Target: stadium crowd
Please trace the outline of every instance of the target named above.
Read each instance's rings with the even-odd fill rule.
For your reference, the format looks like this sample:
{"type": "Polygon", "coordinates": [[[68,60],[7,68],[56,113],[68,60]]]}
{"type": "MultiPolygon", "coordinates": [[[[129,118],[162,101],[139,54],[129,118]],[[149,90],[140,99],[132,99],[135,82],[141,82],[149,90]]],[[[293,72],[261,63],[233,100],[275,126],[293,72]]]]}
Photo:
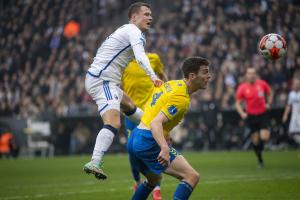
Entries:
{"type": "MultiPolygon", "coordinates": [[[[295,70],[300,67],[300,53],[299,48],[300,34],[300,7],[288,1],[268,1],[264,0],[247,2],[243,0],[235,1],[201,0],[175,0],[158,15],[155,12],[155,5],[153,4],[155,22],[153,28],[147,37],[149,51],[156,52],[161,56],[169,79],[175,79],[181,77],[178,66],[183,58],[190,55],[201,55],[211,59],[214,70],[214,79],[211,85],[211,93],[221,109],[232,109],[234,104],[234,91],[242,76],[247,66],[253,66],[257,68],[262,78],[271,84],[275,94],[274,106],[283,106],[286,100],[291,78],[295,70]],[[263,34],[274,32],[281,34],[286,38],[288,45],[288,55],[280,61],[268,62],[257,52],[257,43],[263,34]]],[[[89,104],[91,100],[84,90],[84,80],[85,72],[91,61],[98,46],[114,28],[107,20],[124,13],[131,1],[125,1],[119,2],[111,0],[100,0],[89,3],[82,1],[75,2],[67,1],[21,1],[2,3],[1,21],[0,86],[0,116],[39,116],[46,112],[51,112],[57,115],[69,115],[81,113],[79,108],[89,104]],[[70,37],[66,34],[66,24],[72,20],[80,25],[80,32],[70,37]]],[[[200,110],[199,103],[203,95],[194,98],[192,102],[192,110],[200,110]]]]}
{"type": "MultiPolygon", "coordinates": [[[[275,93],[273,107],[283,107],[286,102],[291,80],[300,68],[300,5],[292,1],[259,0],[251,1],[239,0],[235,1],[207,0],[169,0],[162,2],[156,1],[152,2],[154,21],[153,28],[147,35],[147,51],[159,53],[165,66],[166,73],[169,79],[177,79],[181,77],[179,67],[183,58],[192,55],[199,55],[209,58],[212,62],[214,76],[209,90],[193,97],[191,103],[191,110],[195,111],[216,110],[230,110],[234,109],[235,88],[242,79],[245,69],[249,66],[255,67],[263,79],[270,83],[275,93]],[[285,58],[275,62],[265,60],[257,51],[258,40],[264,35],[273,32],[283,35],[287,41],[288,47],[288,52],[285,58]]],[[[84,78],[87,69],[91,63],[98,46],[115,28],[125,22],[127,7],[134,1],[96,0],[88,2],[81,0],[75,2],[70,0],[36,1],[28,0],[24,1],[2,1],[0,5],[1,10],[0,35],[0,116],[49,118],[49,116],[66,116],[92,114],[97,114],[97,109],[91,103],[91,99],[84,89],[84,78]],[[76,30],[67,27],[72,22],[76,30]]],[[[197,126],[207,130],[206,123],[186,126],[197,126]]],[[[217,121],[216,114],[211,117],[217,121]]]]}

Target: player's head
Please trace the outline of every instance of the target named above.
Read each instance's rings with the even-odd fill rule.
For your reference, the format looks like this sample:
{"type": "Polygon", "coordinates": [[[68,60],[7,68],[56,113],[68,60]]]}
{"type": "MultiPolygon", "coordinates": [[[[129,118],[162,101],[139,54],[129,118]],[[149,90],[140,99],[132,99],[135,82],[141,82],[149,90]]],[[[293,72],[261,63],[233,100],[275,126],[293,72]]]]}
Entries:
{"type": "Polygon", "coordinates": [[[208,83],[211,78],[211,75],[209,69],[210,62],[206,59],[201,57],[189,57],[183,62],[182,69],[183,74],[185,79],[186,79],[190,86],[194,88],[193,90],[204,89],[207,87],[208,83]]]}
{"type": "Polygon", "coordinates": [[[141,2],[137,2],[130,5],[128,12],[128,16],[130,23],[132,23],[136,25],[142,32],[148,31],[151,25],[152,21],[152,14],[150,5],[146,3],[141,2]]]}
{"type": "Polygon", "coordinates": [[[246,80],[250,83],[254,83],[257,78],[257,76],[256,69],[252,67],[248,67],[250,68],[247,68],[246,73],[246,80]]]}

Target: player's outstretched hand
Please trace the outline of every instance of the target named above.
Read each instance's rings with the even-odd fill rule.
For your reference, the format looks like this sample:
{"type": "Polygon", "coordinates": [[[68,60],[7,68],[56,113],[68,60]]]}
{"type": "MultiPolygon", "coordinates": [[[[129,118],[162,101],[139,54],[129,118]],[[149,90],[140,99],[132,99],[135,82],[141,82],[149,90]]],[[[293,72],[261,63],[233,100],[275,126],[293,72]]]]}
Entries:
{"type": "Polygon", "coordinates": [[[157,160],[158,158],[158,162],[162,165],[166,167],[169,166],[170,162],[169,148],[168,147],[166,148],[162,148],[159,154],[157,160]]]}
{"type": "Polygon", "coordinates": [[[152,81],[155,87],[160,87],[164,82],[162,80],[158,79],[156,79],[152,80],[152,81]]]}

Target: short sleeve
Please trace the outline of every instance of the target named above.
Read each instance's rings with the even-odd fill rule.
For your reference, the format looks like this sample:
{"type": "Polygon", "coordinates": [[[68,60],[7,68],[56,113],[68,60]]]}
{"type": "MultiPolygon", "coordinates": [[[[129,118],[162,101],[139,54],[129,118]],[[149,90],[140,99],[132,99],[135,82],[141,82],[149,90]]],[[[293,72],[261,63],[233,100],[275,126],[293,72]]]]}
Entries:
{"type": "Polygon", "coordinates": [[[144,34],[134,25],[132,24],[129,28],[128,32],[130,45],[133,46],[137,44],[138,44],[142,43],[144,47],[146,42],[144,34]]]}
{"type": "Polygon", "coordinates": [[[173,94],[174,95],[170,95],[166,104],[162,107],[161,112],[163,112],[169,120],[170,121],[177,116],[180,115],[184,114],[187,110],[188,108],[188,104],[189,104],[187,100],[186,101],[186,96],[173,94]]]}
{"type": "Polygon", "coordinates": [[[241,84],[237,89],[236,96],[236,100],[239,100],[240,101],[244,99],[244,97],[243,88],[241,84]]]}

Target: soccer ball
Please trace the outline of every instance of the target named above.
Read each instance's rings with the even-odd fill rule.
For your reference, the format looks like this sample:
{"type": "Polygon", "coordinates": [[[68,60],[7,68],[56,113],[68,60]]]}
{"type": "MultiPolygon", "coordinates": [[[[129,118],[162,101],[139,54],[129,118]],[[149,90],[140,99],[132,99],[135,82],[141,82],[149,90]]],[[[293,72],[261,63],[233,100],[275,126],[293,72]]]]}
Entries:
{"type": "Polygon", "coordinates": [[[287,46],[286,42],[284,38],[278,34],[272,33],[271,33],[262,37],[262,38],[259,43],[259,51],[265,58],[273,60],[276,60],[282,57],[286,54],[287,46]]]}

